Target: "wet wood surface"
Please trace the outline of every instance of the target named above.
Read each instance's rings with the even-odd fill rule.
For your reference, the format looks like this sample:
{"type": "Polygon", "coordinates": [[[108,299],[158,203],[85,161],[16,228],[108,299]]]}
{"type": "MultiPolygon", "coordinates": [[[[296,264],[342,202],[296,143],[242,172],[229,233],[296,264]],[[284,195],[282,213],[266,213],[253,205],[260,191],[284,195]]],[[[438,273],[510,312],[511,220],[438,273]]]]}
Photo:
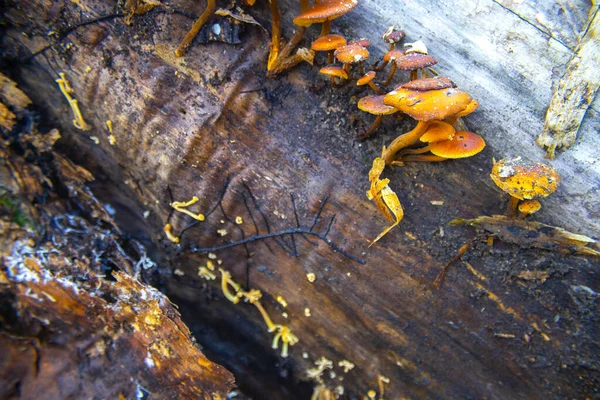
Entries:
{"type": "MultiPolygon", "coordinates": [[[[180,307],[183,316],[211,359],[231,369],[243,390],[260,398],[307,398],[316,384],[305,372],[324,356],[335,365],[321,376],[325,387],[342,387],[350,399],[378,389],[377,374],[390,378],[385,391],[391,398],[509,398],[586,397],[598,390],[598,260],[475,240],[472,249],[452,267],[440,291],[430,286],[441,268],[474,233],[467,227],[448,227],[449,220],[501,213],[507,200],[488,178],[492,158],[520,157],[541,162],[545,153],[535,145],[552,91],[569,60],[590,6],[584,1],[561,6],[567,17],[555,19],[553,11],[539,10],[539,21],[522,3],[502,2],[409,2],[405,3],[364,1],[348,15],[335,22],[333,30],[350,37],[369,37],[373,59],[383,56],[386,47],[378,39],[390,24],[400,25],[407,33],[407,41],[422,39],[439,62],[436,69],[478,100],[482,107],[464,120],[468,128],[486,138],[487,149],[471,159],[385,170],[406,211],[402,224],[371,248],[366,247],[387,223],[365,196],[371,162],[394,137],[415,125],[408,119],[387,118],[372,140],[360,142],[354,138],[372,122],[356,108],[356,101],[367,92],[350,84],[333,91],[313,66],[304,65],[273,79],[264,78],[269,39],[261,28],[245,25],[238,44],[194,44],[183,59],[172,54],[192,21],[180,13],[156,11],[135,18],[129,27],[117,16],[65,32],[74,24],[115,13],[115,3],[85,0],[74,3],[37,2],[28,10],[14,4],[6,13],[9,24],[2,41],[11,73],[64,136],[57,146],[94,173],[98,181],[91,186],[99,198],[113,207],[119,227],[151,245],[162,269],[155,280],[180,307]],[[251,204],[251,191],[274,232],[297,226],[290,196],[293,192],[301,226],[310,225],[324,198],[329,196],[316,229],[322,231],[335,213],[335,222],[328,237],[343,250],[366,261],[365,266],[333,251],[323,240],[314,245],[296,236],[297,256],[289,255],[270,239],[214,253],[237,282],[262,290],[264,306],[278,323],[287,324],[299,338],[286,360],[280,357],[257,311],[249,304],[231,304],[222,295],[218,282],[200,279],[197,267],[207,264],[208,256],[189,253],[192,247],[215,247],[245,237],[268,232],[264,219],[251,204]],[[194,220],[180,213],[171,214],[170,201],[200,197],[193,210],[206,213],[218,202],[228,179],[230,183],[221,203],[227,217],[242,216],[243,224],[230,223],[219,208],[204,221],[180,234],[194,220]],[[55,83],[59,72],[65,72],[91,131],[74,129],[71,110],[55,83]],[[182,240],[178,246],[168,241],[161,230],[168,221],[182,240]],[[109,145],[106,120],[113,121],[116,145],[109,145]],[[345,359],[356,366],[345,374],[337,363],[345,359]],[[547,273],[547,280],[530,279],[526,271],[547,273]],[[275,300],[279,295],[289,303],[286,309],[275,300]],[[315,273],[316,281],[308,282],[307,273],[315,273]]],[[[536,220],[597,238],[600,218],[598,203],[598,106],[591,106],[576,145],[552,163],[563,179],[556,194],[545,200],[536,220]]],[[[290,38],[297,4],[282,1],[283,36],[290,38]]],[[[271,23],[266,3],[244,9],[268,29],[271,23]]],[[[170,4],[183,12],[200,15],[202,4],[183,0],[170,4]]],[[[314,27],[308,37],[319,35],[314,27]]]]}

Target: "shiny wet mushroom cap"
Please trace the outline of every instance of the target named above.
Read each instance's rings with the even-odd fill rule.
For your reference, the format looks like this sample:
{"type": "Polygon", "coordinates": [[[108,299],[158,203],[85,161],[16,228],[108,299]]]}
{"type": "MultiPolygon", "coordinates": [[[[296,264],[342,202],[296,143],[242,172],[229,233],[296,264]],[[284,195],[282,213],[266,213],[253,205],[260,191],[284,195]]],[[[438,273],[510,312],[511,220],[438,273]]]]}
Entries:
{"type": "Polygon", "coordinates": [[[394,60],[398,68],[402,70],[409,71],[426,68],[431,66],[437,64],[437,60],[430,56],[426,54],[418,53],[410,53],[405,55],[394,60]]]}
{"type": "Polygon", "coordinates": [[[465,158],[470,157],[482,151],[485,147],[485,142],[481,136],[467,131],[458,131],[451,140],[447,140],[438,142],[430,143],[429,148],[431,153],[437,156],[449,159],[465,158]]]}
{"type": "Polygon", "coordinates": [[[344,79],[348,79],[348,75],[346,71],[341,67],[337,66],[327,66],[320,69],[319,73],[332,77],[336,77],[344,79]]]}
{"type": "Polygon", "coordinates": [[[330,21],[343,15],[350,11],[358,4],[358,0],[317,0],[313,7],[297,16],[293,21],[295,25],[307,27],[315,23],[322,23],[330,21]]]}
{"type": "Polygon", "coordinates": [[[518,209],[521,213],[525,215],[529,215],[533,214],[541,209],[541,203],[537,200],[527,200],[522,202],[518,205],[518,209]]]}
{"type": "Polygon", "coordinates": [[[353,45],[349,45],[343,46],[337,49],[334,54],[337,60],[345,64],[357,63],[366,59],[369,57],[369,51],[365,48],[359,45],[355,44],[353,45]]]}
{"type": "Polygon", "coordinates": [[[421,136],[420,140],[421,142],[430,143],[438,142],[452,139],[455,135],[455,130],[453,126],[443,121],[432,121],[427,128],[426,132],[421,136]]]}
{"type": "Polygon", "coordinates": [[[400,42],[405,36],[405,32],[393,26],[392,26],[382,35],[382,39],[386,42],[390,44],[394,44],[400,42]]]}
{"type": "Polygon", "coordinates": [[[490,176],[496,185],[505,192],[518,199],[523,200],[528,200],[545,197],[554,192],[557,188],[560,181],[560,177],[555,169],[543,163],[539,163],[527,164],[519,158],[511,160],[500,160],[494,164],[490,176]]]}
{"type": "Polygon", "coordinates": [[[445,77],[438,77],[434,78],[422,78],[413,80],[409,82],[403,84],[398,87],[417,91],[425,91],[442,89],[451,88],[455,88],[456,84],[449,78],[445,77]]]}
{"type": "Polygon", "coordinates": [[[419,121],[442,120],[466,109],[473,100],[467,93],[454,88],[425,91],[418,91],[401,88],[387,94],[384,99],[384,103],[397,108],[404,113],[419,121]]]}
{"type": "Polygon", "coordinates": [[[311,49],[315,51],[328,51],[335,50],[338,48],[346,45],[346,40],[343,36],[335,34],[327,34],[329,35],[322,36],[316,39],[311,45],[311,49]]]}
{"type": "Polygon", "coordinates": [[[366,48],[367,46],[368,48],[371,44],[371,43],[368,39],[364,38],[360,38],[362,39],[356,39],[352,40],[347,44],[352,45],[356,44],[366,48]]]}
{"type": "Polygon", "coordinates": [[[358,103],[358,108],[363,111],[376,115],[386,115],[393,114],[399,111],[395,108],[384,104],[383,101],[384,95],[378,96],[373,95],[361,98],[358,103]]]}

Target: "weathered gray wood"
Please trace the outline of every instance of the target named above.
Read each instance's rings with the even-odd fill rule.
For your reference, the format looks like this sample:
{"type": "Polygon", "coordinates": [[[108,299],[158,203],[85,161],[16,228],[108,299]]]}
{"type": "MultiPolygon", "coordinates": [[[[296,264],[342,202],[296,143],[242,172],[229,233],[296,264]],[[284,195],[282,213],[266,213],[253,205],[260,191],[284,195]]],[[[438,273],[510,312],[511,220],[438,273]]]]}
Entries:
{"type": "MultiPolygon", "coordinates": [[[[470,230],[446,227],[449,219],[501,212],[506,199],[488,178],[492,156],[542,161],[545,153],[535,145],[554,86],[572,54],[570,49],[494,1],[365,2],[333,24],[333,31],[371,39],[373,58],[383,55],[385,46],[376,39],[390,24],[399,25],[408,31],[408,41],[423,39],[440,63],[435,67],[482,103],[480,109],[466,119],[467,127],[485,137],[489,147],[475,158],[440,164],[413,165],[386,172],[406,209],[405,221],[375,246],[367,250],[367,243],[383,229],[384,220],[365,196],[368,169],[383,145],[415,124],[389,118],[371,142],[357,143],[351,118],[367,119],[355,109],[355,100],[365,92],[349,85],[334,92],[322,86],[315,69],[304,66],[268,82],[263,79],[268,42],[261,29],[249,28],[240,46],[194,45],[183,60],[171,56],[192,21],[178,14],[154,14],[136,19],[131,29],[115,19],[69,35],[77,50],[64,60],[51,54],[33,59],[47,69],[66,70],[86,118],[96,129],[85,133],[72,128],[70,111],[51,76],[34,64],[20,65],[20,81],[60,124],[65,148],[106,183],[97,189],[121,196],[103,196],[117,208],[117,220],[124,221],[130,231],[146,233],[153,240],[164,265],[182,270],[184,277],[162,275],[170,296],[186,307],[181,310],[206,348],[242,379],[256,371],[269,378],[266,393],[276,393],[277,374],[306,378],[305,370],[323,355],[336,363],[347,358],[357,366],[347,376],[336,366],[336,378],[326,374],[325,384],[332,388],[342,383],[350,395],[359,396],[376,387],[378,373],[391,379],[387,392],[397,397],[455,398],[580,397],[593,394],[598,384],[597,320],[594,291],[598,261],[514,248],[500,243],[492,248],[478,242],[466,258],[473,271],[458,263],[451,271],[442,290],[432,292],[429,285],[442,266],[471,235],[470,230]],[[290,191],[296,194],[302,222],[309,221],[324,194],[331,194],[327,215],[337,214],[332,237],[346,250],[367,259],[366,267],[349,261],[322,244],[315,248],[297,238],[301,257],[288,257],[272,243],[273,254],[261,243],[250,246],[251,285],[264,291],[265,306],[279,322],[288,322],[301,341],[292,348],[289,364],[278,364],[262,321],[250,305],[232,305],[224,300],[217,285],[198,279],[196,270],[208,259],[183,253],[164,238],[161,229],[170,213],[167,184],[178,201],[200,196],[198,210],[207,210],[215,203],[227,175],[235,179],[223,205],[229,216],[244,215],[246,235],[254,233],[241,198],[242,179],[252,188],[275,229],[295,225],[289,199],[290,191]],[[521,271],[542,269],[552,275],[544,284],[516,278],[521,271]],[[104,121],[113,120],[117,145],[109,146],[104,121]],[[280,294],[288,301],[288,320],[274,298],[280,294]],[[306,272],[318,275],[314,284],[307,281],[306,272]],[[92,134],[101,138],[99,147],[88,138],[92,134]],[[432,206],[431,200],[443,200],[443,206],[432,206]],[[311,317],[304,317],[304,307],[311,308],[311,317]],[[268,92],[247,92],[264,87],[268,92]]],[[[599,236],[598,196],[588,188],[599,186],[597,112],[588,114],[586,131],[573,149],[552,163],[564,179],[557,193],[544,201],[538,220],[595,237],[599,236]]],[[[238,239],[233,225],[220,223],[217,214],[186,234],[181,246],[224,243],[215,231],[225,226],[238,239]]],[[[217,254],[239,283],[244,281],[246,262],[243,248],[217,254]]],[[[2,44],[38,50],[45,37],[28,38],[15,29],[9,31],[2,44]]],[[[83,0],[86,18],[110,12],[114,3],[83,0]]],[[[299,6],[288,1],[282,10],[283,32],[288,39],[294,31],[290,23],[299,6]]],[[[247,11],[267,27],[270,20],[264,3],[247,11]]],[[[176,7],[199,15],[201,4],[181,0],[176,7]]],[[[190,223],[189,219],[177,213],[171,221],[177,233],[190,223]]],[[[41,27],[50,6],[35,11],[41,27]]],[[[247,385],[259,391],[260,379],[252,375],[247,385]]],[[[69,3],[70,17],[77,18],[77,9],[69,3]]],[[[310,40],[318,34],[318,28],[309,29],[310,40]]],[[[288,387],[281,398],[294,396],[288,387]]]]}

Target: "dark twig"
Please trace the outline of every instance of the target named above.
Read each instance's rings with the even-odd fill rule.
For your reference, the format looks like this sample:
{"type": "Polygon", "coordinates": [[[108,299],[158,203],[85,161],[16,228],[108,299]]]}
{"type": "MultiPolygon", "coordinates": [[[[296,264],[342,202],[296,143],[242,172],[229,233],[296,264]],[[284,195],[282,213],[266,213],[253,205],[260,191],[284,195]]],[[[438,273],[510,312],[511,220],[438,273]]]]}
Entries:
{"type": "Polygon", "coordinates": [[[346,252],[326,237],[323,233],[315,232],[306,228],[291,228],[286,230],[255,236],[249,237],[241,241],[230,243],[224,245],[207,248],[192,247],[189,252],[204,254],[211,252],[215,252],[229,248],[271,238],[281,237],[285,235],[304,234],[314,236],[323,241],[331,248],[335,251],[348,258],[361,264],[366,264],[366,261],[346,252]]]}
{"type": "Polygon", "coordinates": [[[321,202],[321,204],[313,221],[313,223],[310,228],[310,231],[312,231],[318,222],[319,219],[325,205],[328,199],[329,195],[326,195],[321,202]]]}
{"type": "MultiPolygon", "coordinates": [[[[248,204],[248,201],[245,194],[242,191],[242,198],[246,209],[253,223],[255,231],[255,235],[259,235],[260,234],[258,226],[254,217],[248,204]]],[[[265,241],[265,244],[270,253],[274,255],[274,253],[269,243],[265,241]]]]}
{"type": "MultiPolygon", "coordinates": [[[[295,218],[296,222],[296,226],[299,228],[301,227],[297,210],[293,193],[290,193],[291,201],[295,218]]],[[[310,244],[314,246],[318,245],[317,244],[317,243],[310,240],[305,236],[307,235],[301,234],[302,238],[310,244]]]]}
{"type": "Polygon", "coordinates": [[[448,270],[451,265],[456,262],[459,261],[464,254],[470,247],[472,243],[475,239],[480,236],[475,236],[475,237],[466,242],[463,246],[461,246],[456,255],[445,265],[437,276],[433,283],[434,289],[439,289],[443,283],[448,270]]]}

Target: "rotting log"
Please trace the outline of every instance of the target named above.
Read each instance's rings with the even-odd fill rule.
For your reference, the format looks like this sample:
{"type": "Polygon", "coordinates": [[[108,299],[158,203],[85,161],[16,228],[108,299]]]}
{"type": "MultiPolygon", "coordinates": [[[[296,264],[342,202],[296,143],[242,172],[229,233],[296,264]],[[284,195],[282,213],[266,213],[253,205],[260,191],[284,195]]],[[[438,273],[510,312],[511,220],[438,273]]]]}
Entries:
{"type": "MultiPolygon", "coordinates": [[[[165,288],[209,357],[230,369],[245,392],[260,398],[306,398],[314,384],[305,373],[322,356],[334,362],[321,378],[327,388],[343,386],[347,396],[360,396],[378,388],[378,373],[390,379],[384,390],[393,397],[532,398],[593,396],[600,386],[596,259],[519,248],[496,241],[493,246],[477,241],[448,274],[440,291],[430,287],[441,268],[472,235],[470,229],[447,227],[448,220],[496,214],[506,201],[488,177],[492,157],[543,161],[544,152],[535,145],[552,92],[577,44],[573,35],[583,31],[590,4],[580,1],[540,10],[544,18],[513,2],[361,2],[354,11],[334,22],[333,31],[371,39],[373,57],[381,56],[386,46],[376,40],[392,23],[407,30],[407,42],[421,38],[440,62],[437,69],[482,103],[479,110],[465,119],[469,129],[485,137],[489,147],[473,159],[430,165],[411,165],[386,172],[406,211],[402,224],[369,250],[366,245],[380,232],[385,222],[365,196],[371,162],[396,135],[413,127],[409,120],[385,122],[372,140],[360,145],[350,121],[362,118],[354,103],[365,91],[349,86],[333,90],[321,83],[315,69],[305,65],[270,81],[264,78],[268,39],[261,29],[249,25],[236,46],[219,43],[192,46],[183,59],[172,55],[192,20],[183,14],[199,14],[203,5],[191,0],[171,3],[182,14],[156,10],[133,19],[131,27],[124,24],[114,1],[83,0],[76,2],[32,1],[27,10],[15,2],[4,11],[8,23],[3,37],[4,65],[65,136],[57,145],[92,172],[99,181],[92,185],[95,195],[113,207],[118,225],[152,247],[163,268],[155,283],[165,288]],[[266,309],[277,322],[285,321],[300,339],[284,360],[270,347],[272,338],[255,309],[247,304],[233,305],[221,295],[219,284],[198,278],[198,266],[207,264],[207,255],[190,254],[191,247],[215,247],[236,240],[256,234],[251,214],[261,234],[267,232],[265,222],[252,204],[249,187],[274,232],[297,226],[289,195],[293,192],[301,225],[310,225],[323,197],[330,195],[317,229],[326,229],[327,217],[337,215],[329,237],[343,250],[368,262],[364,266],[334,251],[321,240],[315,246],[296,236],[297,257],[289,255],[270,239],[214,253],[239,283],[260,289],[266,309]],[[91,132],[73,128],[71,110],[55,82],[59,72],[67,73],[91,132]],[[170,201],[187,201],[195,195],[201,199],[193,210],[207,213],[215,204],[222,204],[206,220],[180,234],[194,220],[169,208],[170,201]],[[182,242],[177,246],[166,239],[161,228],[169,221],[182,242]],[[107,119],[114,123],[115,146],[108,144],[107,119]],[[345,374],[338,363],[345,358],[356,366],[345,374]],[[68,28],[83,22],[111,15],[97,23],[68,28]],[[230,218],[243,217],[241,226],[227,220],[222,211],[230,218]],[[222,202],[218,203],[227,180],[231,180],[222,202]],[[275,300],[279,295],[287,301],[286,309],[275,300]],[[312,284],[305,276],[310,271],[317,276],[312,284]],[[556,18],[558,8],[569,22],[556,18]]],[[[598,107],[592,102],[574,148],[552,163],[562,176],[561,186],[536,216],[539,221],[598,238],[600,219],[598,153],[598,107]]],[[[283,36],[292,37],[291,21],[300,7],[293,2],[282,2],[283,36]]],[[[270,19],[266,3],[245,10],[266,27],[270,19]]]]}

